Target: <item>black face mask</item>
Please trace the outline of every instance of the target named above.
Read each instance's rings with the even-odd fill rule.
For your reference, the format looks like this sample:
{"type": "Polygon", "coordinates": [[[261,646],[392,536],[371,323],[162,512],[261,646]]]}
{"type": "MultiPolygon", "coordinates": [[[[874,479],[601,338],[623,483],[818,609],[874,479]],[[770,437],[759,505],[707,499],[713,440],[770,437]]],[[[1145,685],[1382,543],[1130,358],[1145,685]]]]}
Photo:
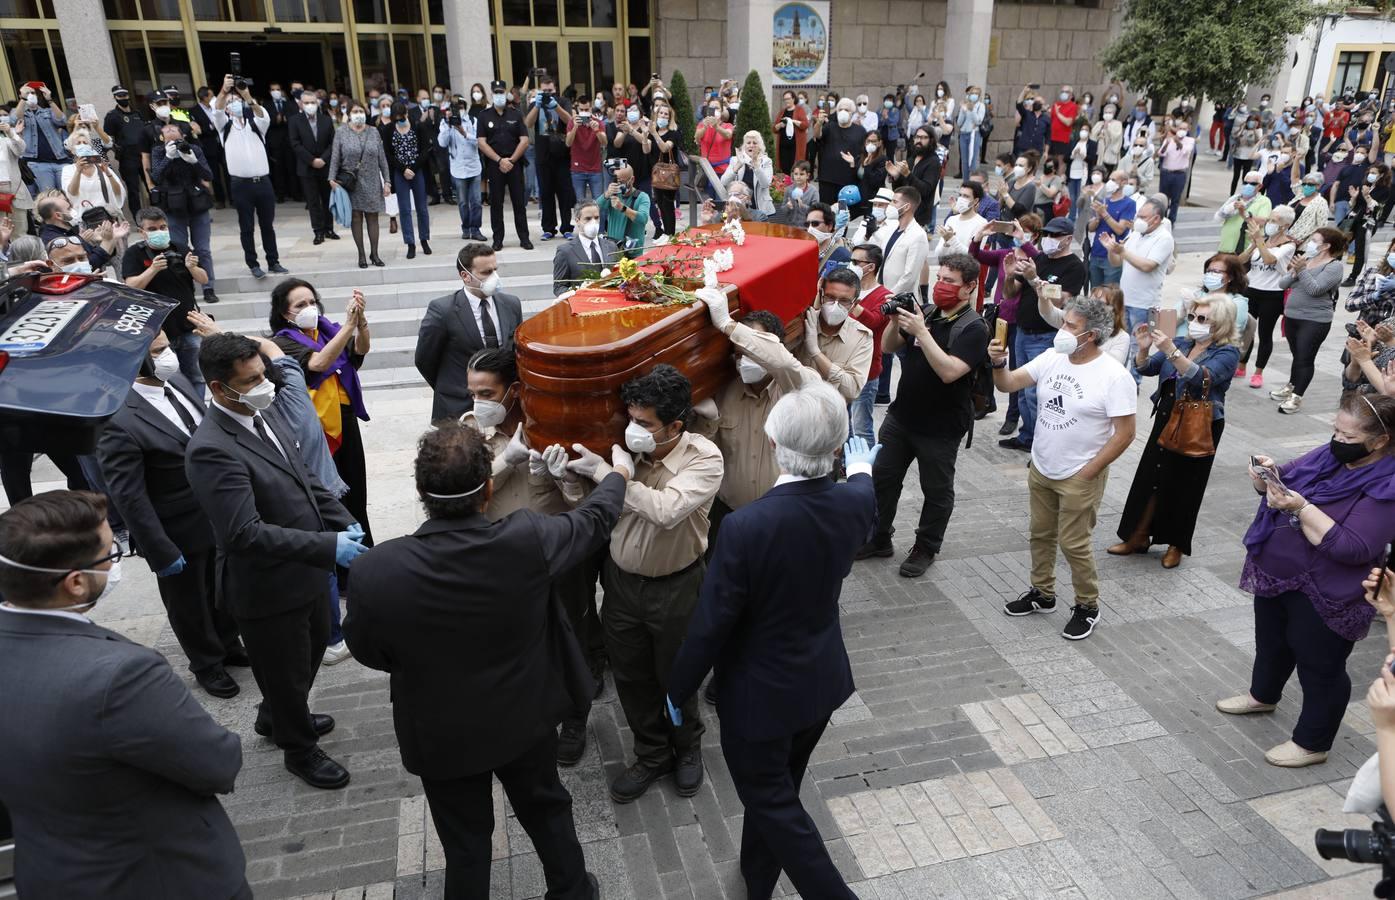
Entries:
{"type": "Polygon", "coordinates": [[[1362,442],[1351,443],[1341,441],[1334,437],[1330,442],[1330,448],[1334,457],[1342,464],[1349,464],[1368,456],[1370,452],[1362,442]]]}

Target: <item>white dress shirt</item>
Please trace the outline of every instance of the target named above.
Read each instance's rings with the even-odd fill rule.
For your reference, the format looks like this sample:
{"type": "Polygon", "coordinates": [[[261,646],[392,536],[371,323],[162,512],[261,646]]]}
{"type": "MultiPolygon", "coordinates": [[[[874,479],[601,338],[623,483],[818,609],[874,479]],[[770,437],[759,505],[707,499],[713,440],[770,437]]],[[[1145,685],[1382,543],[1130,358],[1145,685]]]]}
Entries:
{"type": "MultiPolygon", "coordinates": [[[[847,478],[857,474],[866,474],[870,476],[872,472],[872,464],[865,462],[858,462],[848,466],[845,474],[847,478]]],[[[782,485],[806,481],[815,480],[815,477],[801,476],[785,473],[781,473],[775,483],[774,488],[782,485]]],[[[817,476],[817,478],[825,478],[828,476],[817,476]]]]}
{"type": "MultiPolygon", "coordinates": [[[[139,396],[146,400],[181,432],[189,434],[188,430],[176,411],[171,405],[164,386],[154,386],[137,383],[132,386],[139,396]]],[[[196,425],[203,419],[204,409],[194,405],[177,390],[170,389],[181,406],[190,413],[196,425]]]]}
{"type": "MultiPolygon", "coordinates": [[[[235,121],[223,141],[227,169],[230,176],[243,178],[266,177],[270,169],[264,141],[270,127],[270,116],[262,109],[252,120],[241,119],[241,124],[235,121]],[[262,137],[258,137],[251,129],[250,124],[254,122],[262,137]]],[[[213,115],[213,123],[221,139],[224,128],[231,119],[224,109],[216,109],[213,115]]]]}
{"type": "MultiPolygon", "coordinates": [[[[212,405],[237,422],[254,435],[257,439],[261,441],[254,424],[254,416],[248,416],[232,411],[216,403],[212,405]]],[[[274,430],[263,417],[262,423],[273,444],[285,458],[289,458],[285,449],[281,444],[274,430]]]]}
{"type": "Polygon", "coordinates": [[[35,615],[59,617],[66,618],[85,623],[92,623],[91,619],[84,615],[70,611],[24,608],[13,606],[7,603],[0,603],[0,610],[11,613],[29,615],[35,615]]]}
{"type": "MultiPolygon", "coordinates": [[[[467,287],[463,292],[467,298],[479,333],[483,341],[487,337],[483,323],[481,300],[467,287]]],[[[501,347],[503,343],[503,336],[499,321],[496,297],[490,299],[488,310],[491,321],[494,326],[494,332],[501,347]]]]}
{"type": "Polygon", "coordinates": [[[607,259],[607,255],[601,247],[599,243],[599,236],[595,239],[588,239],[578,233],[576,238],[580,243],[583,254],[588,263],[598,259],[601,266],[608,266],[612,261],[607,259]]]}

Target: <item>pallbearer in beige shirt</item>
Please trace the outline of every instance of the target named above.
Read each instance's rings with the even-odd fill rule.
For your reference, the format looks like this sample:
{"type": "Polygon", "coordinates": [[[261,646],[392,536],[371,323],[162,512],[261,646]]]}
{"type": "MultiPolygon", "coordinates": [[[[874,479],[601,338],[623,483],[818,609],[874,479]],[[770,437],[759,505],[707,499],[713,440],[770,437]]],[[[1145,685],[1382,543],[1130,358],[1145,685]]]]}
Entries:
{"type": "Polygon", "coordinates": [[[849,315],[860,294],[860,276],[845,268],[838,268],[829,273],[822,281],[822,294],[805,316],[805,341],[796,354],[800,362],[814,369],[850,403],[858,396],[866,382],[874,351],[872,331],[849,315]]]}
{"type": "Polygon", "coordinates": [[[461,416],[461,423],[473,428],[483,435],[492,453],[492,496],[483,513],[492,521],[497,521],[519,509],[532,508],[540,512],[556,512],[566,507],[555,499],[549,504],[548,498],[557,496],[551,479],[544,474],[530,473],[528,448],[522,433],[523,411],[514,352],[507,349],[486,349],[478,352],[468,361],[467,385],[475,401],[475,407],[461,416]]]}

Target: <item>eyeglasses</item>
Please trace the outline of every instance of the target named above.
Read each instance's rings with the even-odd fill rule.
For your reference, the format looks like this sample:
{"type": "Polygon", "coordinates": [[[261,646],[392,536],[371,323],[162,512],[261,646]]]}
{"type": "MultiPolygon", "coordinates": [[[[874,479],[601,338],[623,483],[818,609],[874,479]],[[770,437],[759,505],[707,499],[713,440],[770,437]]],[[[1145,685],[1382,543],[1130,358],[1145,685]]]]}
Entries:
{"type": "Polygon", "coordinates": [[[828,296],[829,295],[823,294],[820,299],[822,303],[834,303],[845,308],[850,309],[856,303],[856,299],[841,299],[828,296]]]}
{"type": "Polygon", "coordinates": [[[810,220],[806,220],[805,227],[808,228],[813,228],[817,227],[820,228],[824,227],[826,223],[822,221],[810,220]]]}
{"type": "Polygon", "coordinates": [[[1203,325],[1211,323],[1209,318],[1206,314],[1189,313],[1186,318],[1188,322],[1196,322],[1203,325]]]}

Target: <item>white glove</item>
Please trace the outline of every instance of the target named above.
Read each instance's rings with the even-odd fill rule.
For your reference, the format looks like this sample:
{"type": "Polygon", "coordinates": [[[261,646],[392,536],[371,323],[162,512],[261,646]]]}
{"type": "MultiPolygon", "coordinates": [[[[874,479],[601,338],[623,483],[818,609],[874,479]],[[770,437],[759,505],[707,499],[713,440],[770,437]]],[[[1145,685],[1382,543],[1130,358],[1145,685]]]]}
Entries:
{"type": "Polygon", "coordinates": [[[188,163],[193,164],[197,164],[197,156],[191,151],[180,154],[181,158],[188,163]]]}
{"type": "Polygon", "coordinates": [[[591,451],[580,443],[574,443],[571,448],[579,454],[579,458],[566,463],[567,470],[577,475],[588,478],[598,483],[610,472],[611,468],[601,456],[591,451]]]}
{"type": "Polygon", "coordinates": [[[503,450],[502,457],[505,464],[509,466],[515,466],[529,460],[529,450],[523,438],[523,425],[520,423],[511,439],[503,450]]]}
{"type": "Polygon", "coordinates": [[[818,326],[819,312],[810,308],[806,313],[804,326],[805,346],[808,354],[812,357],[821,352],[818,343],[819,328],[818,326]]]}
{"type": "Polygon", "coordinates": [[[611,467],[615,470],[623,470],[626,474],[626,478],[633,478],[635,474],[635,464],[632,456],[625,448],[618,444],[612,444],[611,467]]]}
{"type": "Polygon", "coordinates": [[[528,450],[528,462],[529,474],[534,477],[541,477],[549,473],[544,456],[541,452],[534,450],[528,450]]]}
{"type": "Polygon", "coordinates": [[[166,144],[165,148],[167,159],[173,159],[178,158],[179,154],[173,141],[166,144]]]}
{"type": "Polygon", "coordinates": [[[564,478],[567,473],[568,456],[566,450],[559,444],[553,444],[543,452],[542,457],[547,471],[554,478],[559,480],[564,478]]]}
{"type": "Polygon", "coordinates": [[[696,294],[707,308],[713,325],[719,330],[725,331],[726,325],[732,321],[728,308],[728,300],[726,294],[717,288],[704,288],[697,289],[696,294]]]}
{"type": "Polygon", "coordinates": [[[716,420],[720,415],[718,407],[713,398],[709,397],[694,405],[693,409],[696,414],[704,418],[711,420],[716,420]]]}

